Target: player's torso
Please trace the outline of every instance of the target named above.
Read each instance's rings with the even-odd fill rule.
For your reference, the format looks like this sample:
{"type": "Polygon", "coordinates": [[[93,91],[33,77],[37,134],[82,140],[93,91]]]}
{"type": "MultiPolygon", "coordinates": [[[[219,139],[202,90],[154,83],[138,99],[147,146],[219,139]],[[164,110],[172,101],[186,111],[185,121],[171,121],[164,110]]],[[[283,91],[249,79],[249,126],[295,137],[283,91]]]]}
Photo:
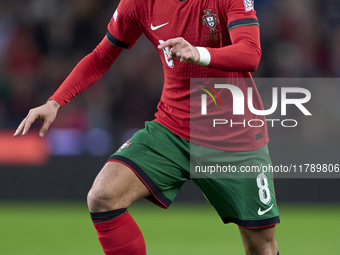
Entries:
{"type": "MultiPolygon", "coordinates": [[[[176,0],[131,0],[135,7],[126,6],[124,10],[129,11],[134,7],[134,15],[131,22],[137,22],[139,28],[154,45],[158,51],[163,64],[164,76],[164,86],[160,102],[158,106],[158,111],[155,115],[157,121],[164,125],[178,135],[184,138],[209,147],[211,143],[209,134],[205,139],[210,141],[201,143],[202,138],[202,134],[210,133],[210,129],[203,125],[198,125],[199,128],[195,131],[189,129],[192,122],[190,118],[190,94],[196,89],[190,87],[190,78],[208,78],[225,77],[235,81],[239,78],[252,78],[249,72],[229,72],[186,62],[182,63],[176,58],[170,61],[167,60],[167,54],[171,48],[163,50],[158,50],[157,47],[162,42],[172,38],[182,37],[194,46],[220,48],[231,44],[231,41],[228,30],[228,18],[227,13],[230,13],[230,9],[231,2],[235,3],[243,0],[186,0],[182,1],[176,0]]],[[[264,145],[268,140],[266,134],[266,127],[263,127],[260,131],[256,130],[242,129],[234,129],[227,132],[225,130],[219,131],[214,131],[215,135],[212,139],[218,140],[219,144],[211,148],[221,148],[229,150],[247,150],[256,149],[264,145]],[[254,141],[254,133],[263,133],[264,138],[261,142],[254,141]]],[[[224,107],[222,117],[230,116],[232,107],[224,107]]],[[[245,90],[245,84],[239,84],[245,90]]]]}

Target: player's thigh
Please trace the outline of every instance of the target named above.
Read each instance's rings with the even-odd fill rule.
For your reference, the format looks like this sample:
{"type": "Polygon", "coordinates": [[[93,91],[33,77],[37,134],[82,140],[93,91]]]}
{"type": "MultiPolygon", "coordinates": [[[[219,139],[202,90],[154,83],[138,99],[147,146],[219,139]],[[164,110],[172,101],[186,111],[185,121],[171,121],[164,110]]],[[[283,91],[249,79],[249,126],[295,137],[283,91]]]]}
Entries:
{"type": "Polygon", "coordinates": [[[247,254],[272,255],[276,255],[278,250],[277,244],[275,236],[275,226],[271,226],[271,227],[251,229],[247,229],[239,227],[242,238],[246,252],[247,254]]]}
{"type": "Polygon", "coordinates": [[[130,168],[142,181],[148,188],[152,195],[147,197],[148,200],[163,208],[168,208],[176,196],[181,187],[189,177],[190,153],[190,142],[180,137],[172,132],[164,126],[155,121],[145,122],[145,128],[138,131],[113,154],[110,156],[109,161],[113,161],[122,163],[130,168]]]}
{"type": "Polygon", "coordinates": [[[89,193],[88,198],[88,202],[90,211],[99,211],[112,210],[122,208],[127,208],[132,203],[140,198],[148,196],[151,194],[149,190],[133,171],[128,167],[121,163],[117,162],[107,162],[97,176],[89,193]]]}

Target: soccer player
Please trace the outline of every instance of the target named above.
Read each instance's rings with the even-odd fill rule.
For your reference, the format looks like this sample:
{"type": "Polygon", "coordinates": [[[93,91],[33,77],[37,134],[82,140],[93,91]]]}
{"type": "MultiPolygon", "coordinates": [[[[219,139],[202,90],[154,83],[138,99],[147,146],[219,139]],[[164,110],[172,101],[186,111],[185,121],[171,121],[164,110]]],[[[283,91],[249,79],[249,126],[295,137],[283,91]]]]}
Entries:
{"type": "MultiPolygon", "coordinates": [[[[240,82],[244,78],[252,79],[250,72],[256,70],[261,56],[259,25],[252,0],[121,0],[108,26],[107,34],[92,53],[83,58],[46,104],[30,110],[28,115],[20,124],[14,135],[18,136],[26,134],[36,119],[43,119],[43,125],[39,133],[42,138],[57,115],[58,110],[73,98],[97,81],[111,66],[123,49],[131,48],[143,32],[153,44],[160,54],[164,72],[164,87],[154,120],[145,123],[145,128],[137,132],[111,156],[98,175],[88,195],[88,204],[92,219],[105,254],[126,255],[141,255],[147,253],[142,233],[127,209],[136,200],[145,197],[159,206],[166,208],[170,205],[183,183],[190,179],[190,146],[194,145],[221,154],[224,165],[233,164],[239,166],[243,163],[247,165],[271,164],[267,147],[268,137],[266,124],[260,127],[235,127],[223,133],[218,128],[212,140],[208,136],[202,137],[206,127],[199,125],[190,131],[190,95],[193,91],[190,87],[190,78],[208,78],[219,77],[232,79],[244,93],[249,86],[253,88],[253,102],[257,109],[263,109],[261,100],[254,83],[240,82]]],[[[246,254],[267,255],[279,255],[274,230],[274,226],[280,222],[275,197],[273,183],[262,173],[255,178],[197,178],[193,179],[216,210],[224,223],[238,223],[246,254]]],[[[233,108],[229,105],[223,109],[220,115],[231,116],[233,108]]],[[[247,111],[245,119],[266,119],[262,116],[256,116],[247,111]]]]}

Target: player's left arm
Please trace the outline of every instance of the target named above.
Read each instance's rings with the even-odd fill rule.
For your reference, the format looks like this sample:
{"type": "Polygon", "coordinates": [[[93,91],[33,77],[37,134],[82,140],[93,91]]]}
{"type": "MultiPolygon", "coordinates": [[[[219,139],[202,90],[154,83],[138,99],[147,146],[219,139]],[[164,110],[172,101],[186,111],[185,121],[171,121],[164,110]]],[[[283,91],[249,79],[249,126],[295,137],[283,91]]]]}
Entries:
{"type": "Polygon", "coordinates": [[[195,47],[188,42],[183,38],[173,38],[166,41],[158,46],[159,49],[163,49],[167,47],[172,47],[168,55],[168,61],[174,58],[178,58],[182,62],[186,61],[226,71],[237,71],[241,72],[248,71],[252,72],[256,70],[261,57],[260,37],[259,28],[257,25],[250,25],[246,26],[241,26],[233,28],[230,32],[230,36],[232,41],[232,45],[227,46],[220,48],[199,47],[195,47]]]}
{"type": "Polygon", "coordinates": [[[256,70],[260,60],[262,51],[260,44],[260,37],[259,24],[257,19],[253,1],[235,0],[226,0],[220,1],[221,5],[221,10],[225,10],[220,17],[228,21],[228,31],[221,31],[224,34],[221,36],[227,36],[228,32],[231,40],[232,44],[221,48],[195,47],[182,38],[177,38],[171,39],[158,46],[160,50],[166,47],[172,47],[168,56],[168,61],[176,57],[182,62],[186,61],[222,70],[243,72],[256,70]]]}
{"type": "Polygon", "coordinates": [[[202,64],[208,64],[210,67],[222,70],[230,71],[245,72],[252,72],[256,70],[259,64],[261,57],[262,52],[260,42],[260,33],[258,25],[247,25],[243,26],[239,26],[232,29],[229,33],[232,43],[231,45],[225,47],[219,48],[203,48],[202,56],[203,55],[205,60],[202,64]]]}

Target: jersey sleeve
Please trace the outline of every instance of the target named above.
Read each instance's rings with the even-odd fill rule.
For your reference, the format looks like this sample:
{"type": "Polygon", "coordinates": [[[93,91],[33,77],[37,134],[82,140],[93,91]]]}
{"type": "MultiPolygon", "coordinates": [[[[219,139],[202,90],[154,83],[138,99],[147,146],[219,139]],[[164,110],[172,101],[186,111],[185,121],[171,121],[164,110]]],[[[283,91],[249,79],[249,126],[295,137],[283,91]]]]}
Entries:
{"type": "Polygon", "coordinates": [[[233,29],[240,26],[255,25],[259,26],[259,23],[256,15],[256,11],[254,9],[254,0],[228,0],[230,1],[225,1],[226,5],[225,7],[226,9],[226,14],[228,22],[228,28],[229,34],[232,29],[233,29]]]}
{"type": "Polygon", "coordinates": [[[252,72],[256,70],[260,61],[262,51],[261,49],[259,28],[256,26],[240,26],[231,30],[230,35],[231,40],[233,44],[220,48],[207,48],[210,54],[211,58],[210,62],[209,67],[226,71],[245,72],[252,72]]]}
{"type": "Polygon", "coordinates": [[[110,21],[107,28],[107,37],[110,42],[115,46],[126,49],[132,48],[133,46],[141,35],[143,31],[140,29],[138,16],[136,10],[136,0],[121,0],[110,21]]]}
{"type": "Polygon", "coordinates": [[[260,38],[259,25],[254,8],[253,1],[245,0],[231,0],[227,1],[222,1],[224,10],[223,14],[224,18],[227,22],[230,39],[232,44],[221,48],[206,48],[210,54],[210,60],[209,67],[231,72],[251,72],[256,70],[260,60],[262,52],[260,42],[260,38]]]}
{"type": "Polygon", "coordinates": [[[122,48],[118,48],[114,46],[104,37],[100,44],[89,54],[82,59],[75,67],[69,75],[54,94],[48,100],[56,100],[62,107],[73,98],[82,92],[101,78],[114,62],[123,50],[122,48]]]}

